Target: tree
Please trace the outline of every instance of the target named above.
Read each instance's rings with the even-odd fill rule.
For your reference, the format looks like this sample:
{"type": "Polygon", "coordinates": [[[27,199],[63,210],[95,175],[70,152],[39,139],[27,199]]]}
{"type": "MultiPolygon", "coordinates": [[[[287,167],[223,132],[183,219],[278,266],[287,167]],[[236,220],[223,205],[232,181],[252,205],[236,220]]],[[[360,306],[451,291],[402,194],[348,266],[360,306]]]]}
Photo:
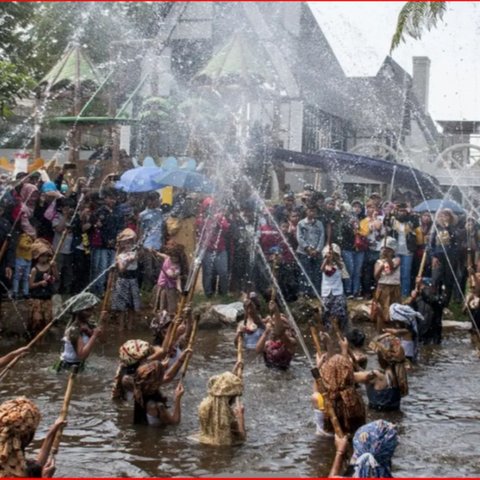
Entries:
{"type": "Polygon", "coordinates": [[[29,94],[34,85],[34,82],[32,78],[12,63],[8,61],[0,61],[0,118],[4,119],[5,118],[12,114],[12,109],[15,105],[16,99],[21,98],[29,94]]]}
{"type": "Polygon", "coordinates": [[[405,41],[405,36],[408,35],[415,39],[420,39],[425,30],[429,31],[433,28],[437,26],[438,22],[442,20],[447,7],[446,2],[442,1],[425,2],[419,1],[409,1],[402,8],[398,16],[396,30],[393,36],[390,49],[391,53],[401,42],[405,41]]]}

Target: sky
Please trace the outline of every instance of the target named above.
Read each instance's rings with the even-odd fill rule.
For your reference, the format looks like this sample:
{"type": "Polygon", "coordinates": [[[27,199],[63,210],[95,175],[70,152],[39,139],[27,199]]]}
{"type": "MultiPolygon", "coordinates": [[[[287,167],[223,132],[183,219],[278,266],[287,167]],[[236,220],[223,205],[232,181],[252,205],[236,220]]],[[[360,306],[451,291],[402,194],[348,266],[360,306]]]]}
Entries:
{"type": "MultiPolygon", "coordinates": [[[[449,2],[442,21],[433,29],[424,33],[421,40],[406,39],[391,55],[407,72],[412,73],[412,56],[427,56],[431,59],[430,76],[429,111],[434,120],[480,120],[480,2],[449,2]]],[[[347,76],[371,76],[375,75],[389,51],[391,39],[395,28],[398,14],[404,2],[347,2],[308,2],[347,76]]]]}

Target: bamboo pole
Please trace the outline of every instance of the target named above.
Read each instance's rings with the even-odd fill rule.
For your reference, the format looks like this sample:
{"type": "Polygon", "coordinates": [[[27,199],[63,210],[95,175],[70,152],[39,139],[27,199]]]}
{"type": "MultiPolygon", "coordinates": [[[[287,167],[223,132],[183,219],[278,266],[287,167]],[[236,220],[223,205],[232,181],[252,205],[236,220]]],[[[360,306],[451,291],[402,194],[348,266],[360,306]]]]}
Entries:
{"type": "MultiPolygon", "coordinates": [[[[60,420],[65,421],[67,417],[70,403],[73,391],[73,387],[76,376],[78,372],[78,366],[74,365],[72,368],[68,381],[63,403],[60,415],[60,420]]],[[[53,456],[57,454],[59,449],[59,446],[63,432],[63,427],[60,427],[56,434],[52,447],[51,454],[53,456]]]]}
{"type": "MultiPolygon", "coordinates": [[[[187,349],[192,349],[193,347],[194,341],[195,341],[198,329],[198,317],[193,320],[192,330],[190,334],[190,336],[189,341],[187,345],[187,349]]],[[[187,355],[182,366],[181,373],[181,377],[179,383],[182,383],[187,371],[191,357],[193,352],[187,352],[187,355]]]]}
{"type": "Polygon", "coordinates": [[[198,279],[200,268],[200,262],[195,262],[194,268],[192,276],[192,282],[188,285],[186,290],[182,294],[181,299],[175,315],[174,321],[170,324],[163,342],[162,347],[166,353],[169,351],[175,339],[176,332],[182,320],[183,316],[183,311],[186,305],[191,302],[195,289],[196,284],[198,279]]]}
{"type": "MultiPolygon", "coordinates": [[[[319,393],[323,396],[324,400],[325,410],[332,424],[335,434],[340,437],[344,437],[344,434],[335,412],[332,404],[328,396],[327,389],[320,374],[319,368],[315,367],[311,371],[317,386],[319,393]]],[[[316,352],[320,357],[322,353],[321,345],[316,326],[311,320],[309,323],[311,335],[315,346],[316,352]]]]}

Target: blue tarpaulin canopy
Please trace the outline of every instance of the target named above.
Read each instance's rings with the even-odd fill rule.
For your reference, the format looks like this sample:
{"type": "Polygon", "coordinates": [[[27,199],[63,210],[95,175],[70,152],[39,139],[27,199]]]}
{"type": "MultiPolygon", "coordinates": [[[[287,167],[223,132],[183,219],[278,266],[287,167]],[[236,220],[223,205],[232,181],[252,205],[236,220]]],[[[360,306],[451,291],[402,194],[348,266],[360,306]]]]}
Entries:
{"type": "Polygon", "coordinates": [[[342,174],[355,175],[375,181],[389,184],[394,176],[394,186],[406,188],[415,191],[421,190],[426,197],[438,196],[441,191],[438,181],[430,175],[404,164],[395,163],[384,160],[331,149],[322,149],[314,154],[297,152],[283,149],[275,149],[273,153],[273,161],[283,161],[317,168],[326,172],[334,170],[342,174]]]}

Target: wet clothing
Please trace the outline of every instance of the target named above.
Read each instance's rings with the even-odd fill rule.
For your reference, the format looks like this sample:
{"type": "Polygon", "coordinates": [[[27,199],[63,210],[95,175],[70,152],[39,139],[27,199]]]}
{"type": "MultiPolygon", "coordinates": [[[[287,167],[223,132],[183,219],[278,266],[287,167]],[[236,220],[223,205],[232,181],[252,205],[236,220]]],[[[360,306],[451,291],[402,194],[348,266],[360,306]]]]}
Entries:
{"type": "Polygon", "coordinates": [[[253,331],[248,331],[248,330],[244,332],[243,337],[245,349],[250,350],[255,350],[258,341],[264,332],[263,328],[256,327],[258,328],[253,331]]]}
{"type": "Polygon", "coordinates": [[[134,406],[134,417],[133,424],[139,424],[157,426],[161,426],[161,421],[157,416],[153,416],[148,414],[146,409],[148,402],[152,401],[161,404],[164,408],[168,408],[167,405],[167,399],[159,392],[143,396],[143,406],[135,399],[134,406]]]}
{"type": "Polygon", "coordinates": [[[391,478],[391,461],[396,447],[398,443],[395,427],[392,423],[380,420],[369,423],[360,428],[355,434],[353,440],[353,446],[354,452],[351,461],[355,471],[354,477],[361,478],[391,478]]]}
{"type": "Polygon", "coordinates": [[[283,341],[279,340],[269,340],[265,343],[264,354],[264,359],[266,367],[284,370],[288,369],[293,358],[293,353],[288,350],[283,341]]]}
{"type": "Polygon", "coordinates": [[[199,442],[206,444],[220,446],[228,446],[237,444],[243,441],[238,434],[235,415],[230,404],[231,400],[243,393],[243,383],[241,379],[232,373],[227,372],[211,377],[208,383],[208,396],[202,400],[198,410],[200,423],[200,431],[199,442]]]}
{"type": "Polygon", "coordinates": [[[362,399],[355,386],[353,365],[350,360],[341,355],[337,354],[326,361],[322,366],[320,372],[326,388],[326,393],[333,407],[339,422],[344,433],[354,433],[361,426],[365,424],[365,407],[362,399]]]}
{"type": "MultiPolygon", "coordinates": [[[[388,379],[390,385],[383,389],[379,390],[375,389],[373,384],[366,384],[366,391],[369,402],[369,408],[380,411],[392,411],[400,409],[401,396],[399,387],[394,387],[388,379]]],[[[387,373],[387,380],[389,377],[387,373]]]]}
{"type": "Polygon", "coordinates": [[[412,307],[423,316],[423,321],[418,322],[419,337],[419,341],[424,344],[440,344],[442,340],[442,324],[443,310],[446,305],[446,299],[444,295],[439,295],[435,293],[430,293],[423,289],[417,297],[411,304],[412,307]]]}

